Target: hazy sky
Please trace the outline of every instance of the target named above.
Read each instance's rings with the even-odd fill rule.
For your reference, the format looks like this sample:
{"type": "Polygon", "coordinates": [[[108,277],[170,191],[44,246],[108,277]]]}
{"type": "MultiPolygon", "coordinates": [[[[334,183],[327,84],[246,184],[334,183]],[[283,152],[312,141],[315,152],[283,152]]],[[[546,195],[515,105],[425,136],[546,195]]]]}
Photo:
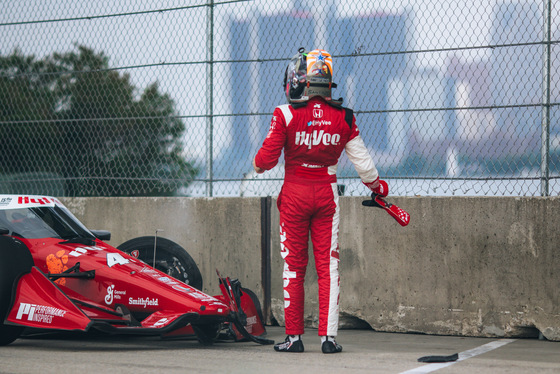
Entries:
{"type": "MultiPolygon", "coordinates": [[[[206,60],[206,12],[205,1],[166,1],[106,0],[26,1],[0,0],[0,53],[6,55],[17,47],[25,54],[33,54],[39,57],[53,53],[74,50],[74,44],[83,44],[110,57],[110,67],[137,66],[163,63],[176,65],[146,67],[123,70],[131,75],[133,83],[141,90],[154,81],[159,81],[161,90],[173,98],[181,115],[204,115],[206,108],[205,78],[206,64],[194,63],[206,60]],[[44,21],[174,8],[182,8],[170,11],[114,17],[104,17],[61,22],[47,22],[6,25],[17,22],[44,21]]],[[[497,1],[478,0],[380,0],[308,1],[304,0],[284,1],[257,0],[249,2],[215,6],[214,60],[228,60],[227,21],[230,17],[238,19],[253,17],[256,13],[275,14],[289,11],[296,6],[318,14],[331,7],[341,17],[368,15],[380,13],[402,13],[406,11],[412,15],[411,39],[415,44],[411,47],[416,50],[439,49],[461,46],[483,46],[489,44],[492,10],[497,1]]],[[[230,104],[227,95],[231,88],[227,79],[229,73],[223,64],[215,67],[214,107],[216,113],[228,113],[230,104]]],[[[189,156],[204,157],[204,119],[187,122],[190,139],[196,139],[188,148],[189,156]]],[[[420,66],[442,66],[450,52],[417,54],[415,61],[420,66]]],[[[488,58],[488,48],[457,53],[465,61],[488,58]]],[[[227,134],[215,138],[218,149],[229,141],[227,134]]],[[[216,126],[227,126],[228,120],[217,121],[216,126]]],[[[554,0],[554,9],[559,9],[556,5],[560,0],[554,0]]]]}

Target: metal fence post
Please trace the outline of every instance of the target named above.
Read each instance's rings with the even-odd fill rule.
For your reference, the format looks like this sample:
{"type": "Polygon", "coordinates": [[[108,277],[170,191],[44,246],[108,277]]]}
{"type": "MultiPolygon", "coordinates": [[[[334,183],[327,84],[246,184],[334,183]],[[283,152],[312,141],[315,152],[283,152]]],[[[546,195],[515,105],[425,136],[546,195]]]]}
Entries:
{"type": "Polygon", "coordinates": [[[544,0],[543,8],[543,51],[542,90],[541,139],[541,196],[549,196],[549,181],[550,161],[549,157],[550,135],[550,103],[551,59],[551,0],[544,0]]]}
{"type": "Polygon", "coordinates": [[[206,188],[206,197],[213,197],[213,46],[214,8],[214,0],[209,0],[207,12],[207,61],[206,74],[207,78],[206,83],[207,102],[206,115],[206,137],[207,141],[206,150],[206,171],[207,175],[206,188]]]}
{"type": "Polygon", "coordinates": [[[263,303],[262,307],[264,322],[266,324],[271,324],[272,315],[271,314],[271,214],[272,198],[269,196],[261,198],[261,281],[263,289],[263,303]]]}

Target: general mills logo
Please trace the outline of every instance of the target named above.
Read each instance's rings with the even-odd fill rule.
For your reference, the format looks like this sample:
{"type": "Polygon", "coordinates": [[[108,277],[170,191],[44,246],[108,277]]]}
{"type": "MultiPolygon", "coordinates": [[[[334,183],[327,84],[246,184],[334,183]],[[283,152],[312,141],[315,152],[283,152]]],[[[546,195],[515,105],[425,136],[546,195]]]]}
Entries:
{"type": "Polygon", "coordinates": [[[105,297],[105,303],[109,305],[111,305],[113,301],[114,291],[115,286],[114,285],[110,285],[107,289],[107,293],[105,297]]]}

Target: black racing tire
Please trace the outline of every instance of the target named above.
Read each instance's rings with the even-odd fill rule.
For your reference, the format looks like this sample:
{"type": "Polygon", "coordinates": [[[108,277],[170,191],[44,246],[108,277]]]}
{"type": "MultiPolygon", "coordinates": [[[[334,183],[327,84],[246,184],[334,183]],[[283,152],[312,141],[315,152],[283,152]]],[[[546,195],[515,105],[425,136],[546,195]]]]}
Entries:
{"type": "Polygon", "coordinates": [[[6,345],[11,343],[19,337],[24,330],[24,326],[7,325],[3,323],[12,305],[12,298],[15,282],[24,274],[30,272],[31,268],[34,264],[30,251],[24,243],[15,238],[7,236],[0,236],[0,346],[6,345]]]}
{"type": "Polygon", "coordinates": [[[200,344],[207,346],[213,345],[219,335],[221,328],[221,324],[208,323],[210,324],[192,324],[192,327],[195,333],[196,337],[200,344]]]}
{"type": "MultiPolygon", "coordinates": [[[[157,237],[156,244],[156,264],[155,268],[199,290],[202,290],[203,284],[202,276],[198,267],[193,259],[184,248],[169,239],[157,237]]],[[[154,244],[155,236],[145,236],[132,239],[125,242],[116,248],[131,255],[134,250],[138,251],[138,258],[150,266],[153,266],[154,244]]]]}

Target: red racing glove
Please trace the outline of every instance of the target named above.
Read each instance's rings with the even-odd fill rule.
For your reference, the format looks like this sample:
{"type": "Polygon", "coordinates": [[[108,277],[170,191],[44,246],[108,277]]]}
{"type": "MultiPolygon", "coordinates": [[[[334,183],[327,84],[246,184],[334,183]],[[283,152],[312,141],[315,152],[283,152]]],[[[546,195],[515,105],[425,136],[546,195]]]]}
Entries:
{"type": "Polygon", "coordinates": [[[389,190],[387,182],[378,178],[374,181],[369,183],[364,183],[373,193],[380,196],[381,197],[386,197],[388,194],[389,190]]]}

